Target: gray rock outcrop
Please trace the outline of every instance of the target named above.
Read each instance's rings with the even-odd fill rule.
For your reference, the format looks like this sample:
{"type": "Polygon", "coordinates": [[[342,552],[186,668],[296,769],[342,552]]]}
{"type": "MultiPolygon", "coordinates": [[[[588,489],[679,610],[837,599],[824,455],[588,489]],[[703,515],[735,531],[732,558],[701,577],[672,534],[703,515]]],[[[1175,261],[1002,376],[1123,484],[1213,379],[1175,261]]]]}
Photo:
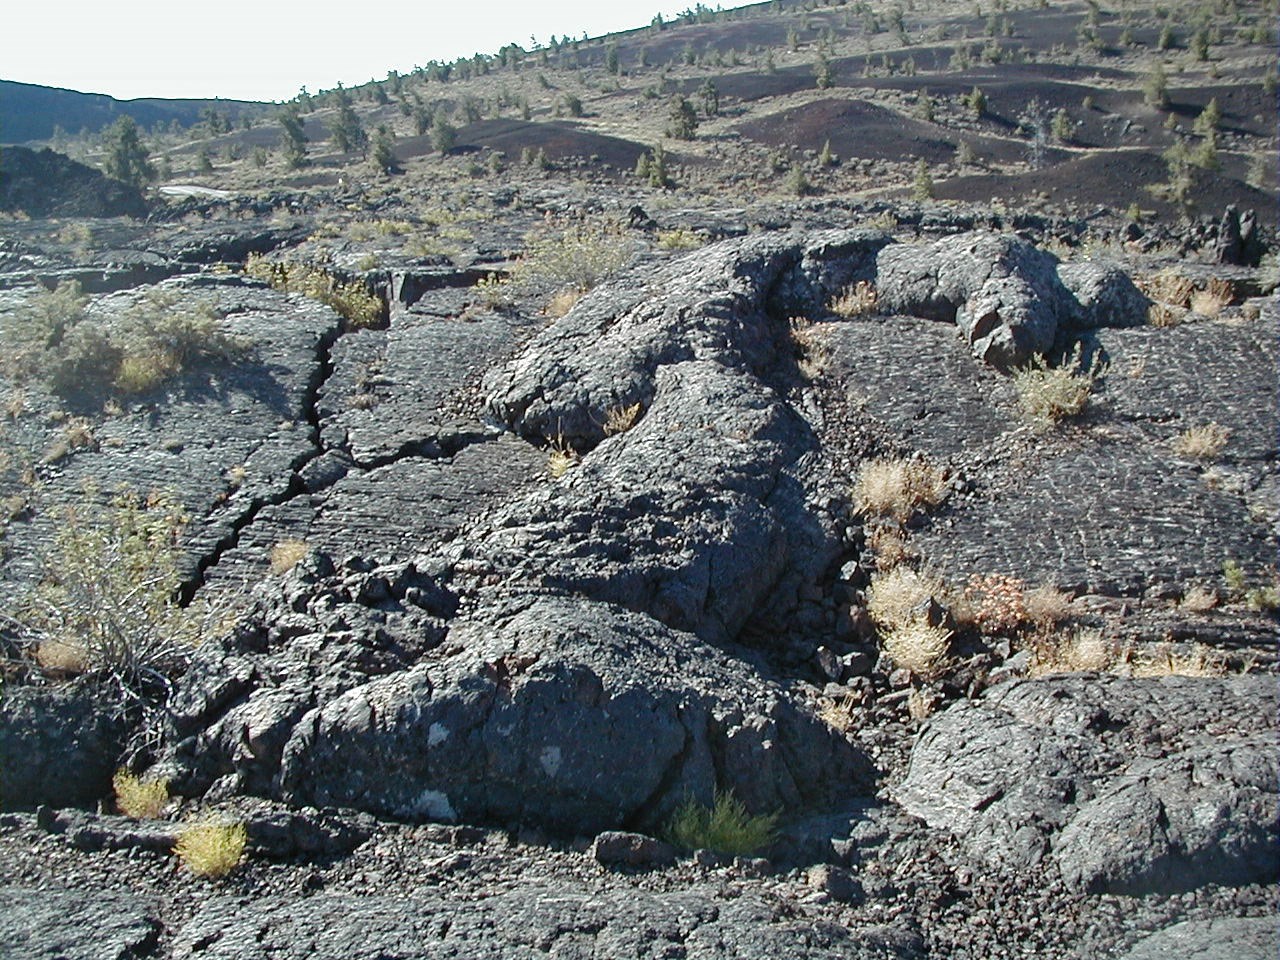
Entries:
{"type": "Polygon", "coordinates": [[[909,774],[895,795],[908,811],[956,834],[975,857],[1017,869],[1051,858],[1069,885],[1087,892],[1147,893],[1192,889],[1210,883],[1272,883],[1279,873],[1273,845],[1277,826],[1276,687],[1270,677],[1129,679],[1114,677],[1067,676],[1023,681],[995,688],[982,700],[960,702],[930,721],[912,751],[909,774]]]}

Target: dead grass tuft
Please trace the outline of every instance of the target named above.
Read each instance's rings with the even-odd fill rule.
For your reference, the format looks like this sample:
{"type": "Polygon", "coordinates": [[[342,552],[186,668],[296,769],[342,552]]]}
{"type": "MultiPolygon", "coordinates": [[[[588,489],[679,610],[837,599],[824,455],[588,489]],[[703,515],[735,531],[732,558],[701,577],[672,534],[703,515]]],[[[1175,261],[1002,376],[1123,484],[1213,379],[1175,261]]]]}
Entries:
{"type": "Polygon", "coordinates": [[[888,630],[907,626],[920,619],[923,610],[927,608],[931,600],[936,600],[944,595],[945,587],[942,577],[928,568],[918,571],[907,566],[896,566],[872,578],[866,594],[867,610],[873,621],[883,629],[888,630]]]}
{"type": "Polygon", "coordinates": [[[833,314],[848,319],[875,314],[877,306],[878,294],[873,285],[864,280],[846,288],[829,302],[829,308],[833,314]]]}
{"type": "Polygon", "coordinates": [[[1187,611],[1199,613],[1206,612],[1217,606],[1220,598],[1215,590],[1200,584],[1195,584],[1185,591],[1179,605],[1187,611]]]}
{"type": "Polygon", "coordinates": [[[559,291],[548,300],[543,309],[543,315],[556,319],[563,317],[579,302],[584,295],[584,291],[578,288],[571,287],[559,291]]]}
{"type": "Polygon", "coordinates": [[[817,380],[828,365],[830,358],[828,347],[817,325],[805,317],[792,317],[789,321],[790,334],[798,368],[802,376],[807,380],[817,380]]]}
{"type": "Polygon", "coordinates": [[[1191,427],[1174,438],[1171,445],[1175,454],[1182,457],[1198,459],[1214,459],[1224,450],[1232,432],[1229,429],[1219,424],[1212,422],[1204,425],[1191,427]]]}
{"type": "Polygon", "coordinates": [[[548,461],[548,471],[551,477],[558,480],[580,461],[580,456],[562,436],[558,436],[550,442],[548,461]]]}
{"type": "Polygon", "coordinates": [[[858,510],[864,514],[890,516],[905,523],[915,513],[938,505],[946,496],[945,473],[940,469],[920,459],[880,458],[863,463],[853,490],[853,497],[858,510]]]}
{"type": "Polygon", "coordinates": [[[1042,585],[1026,591],[1023,595],[1023,603],[1027,619],[1038,626],[1049,628],[1071,619],[1072,613],[1070,595],[1049,585],[1042,585]]]}
{"type": "Polygon", "coordinates": [[[1061,421],[1082,414],[1087,407],[1095,382],[1102,372],[1096,365],[1087,370],[1080,368],[1078,356],[1062,366],[1051,368],[1043,357],[1036,356],[1029,365],[1013,371],[1013,381],[1019,397],[1019,403],[1025,415],[1038,427],[1049,428],[1061,421]]]}
{"type": "Polygon", "coordinates": [[[1115,662],[1115,646],[1096,631],[1078,629],[1063,635],[1042,635],[1037,637],[1032,646],[1028,674],[1033,677],[1062,673],[1087,672],[1102,672],[1108,670],[1115,662]]]}
{"type": "Polygon", "coordinates": [[[606,413],[603,429],[607,436],[613,436],[630,430],[638,421],[643,408],[639,402],[629,406],[623,407],[619,406],[610,408],[606,413]]]}
{"type": "Polygon", "coordinates": [[[271,548],[269,560],[271,574],[275,576],[281,576],[292,570],[307,554],[310,548],[307,542],[295,539],[278,542],[271,548]]]}
{"type": "Polygon", "coordinates": [[[896,666],[907,669],[914,675],[925,678],[936,676],[943,668],[948,649],[951,632],[941,626],[933,626],[920,618],[888,629],[882,636],[882,648],[896,666]]]}

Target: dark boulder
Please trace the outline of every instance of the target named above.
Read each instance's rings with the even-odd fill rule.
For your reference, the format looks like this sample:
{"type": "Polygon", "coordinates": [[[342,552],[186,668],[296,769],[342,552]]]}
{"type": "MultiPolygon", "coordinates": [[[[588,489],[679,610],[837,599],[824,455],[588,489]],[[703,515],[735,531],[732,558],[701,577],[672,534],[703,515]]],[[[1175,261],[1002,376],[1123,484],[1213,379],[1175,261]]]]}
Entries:
{"type": "Polygon", "coordinates": [[[1051,858],[1069,885],[1081,891],[1139,894],[1194,889],[1205,884],[1273,883],[1279,873],[1273,845],[1277,822],[1276,689],[1270,677],[1132,679],[1075,675],[1024,681],[993,689],[982,701],[962,701],[930,721],[912,752],[910,770],[896,796],[906,809],[936,827],[952,830],[975,857],[1019,870],[1051,858]]]}

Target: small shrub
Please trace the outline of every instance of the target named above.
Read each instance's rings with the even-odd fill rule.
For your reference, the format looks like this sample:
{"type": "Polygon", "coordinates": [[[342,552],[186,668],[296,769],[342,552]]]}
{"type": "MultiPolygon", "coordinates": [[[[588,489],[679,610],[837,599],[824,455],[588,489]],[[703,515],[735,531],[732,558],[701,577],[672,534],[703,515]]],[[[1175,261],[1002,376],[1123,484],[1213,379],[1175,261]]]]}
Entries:
{"type": "Polygon", "coordinates": [[[666,831],[669,841],[680,848],[688,850],[707,849],[735,856],[749,856],[769,846],[775,837],[778,814],[751,816],[744,805],[729,791],[717,791],[713,807],[709,808],[690,799],[675,813],[666,831]]]}
{"type": "Polygon", "coordinates": [[[1178,456],[1197,459],[1212,459],[1217,457],[1225,448],[1230,436],[1231,431],[1219,424],[1212,423],[1191,427],[1174,438],[1172,442],[1172,449],[1178,456]]]}
{"type": "Polygon", "coordinates": [[[866,593],[867,610],[873,621],[883,629],[888,630],[908,625],[919,619],[922,611],[931,601],[944,596],[945,587],[941,576],[928,569],[918,571],[900,564],[874,577],[866,593]]]}
{"type": "Polygon", "coordinates": [[[1116,669],[1121,672],[1136,678],[1144,678],[1169,676],[1220,677],[1227,673],[1226,663],[1222,658],[1201,644],[1192,644],[1189,648],[1180,649],[1168,644],[1159,644],[1153,649],[1135,653],[1130,650],[1116,669]]]}
{"type": "Polygon", "coordinates": [[[1234,294],[1231,284],[1227,281],[1214,278],[1209,281],[1205,288],[1197,290],[1190,296],[1189,307],[1193,312],[1211,319],[1215,319],[1221,314],[1222,310],[1233,302],[1234,294]]]}
{"type": "Polygon", "coordinates": [[[196,645],[219,625],[210,609],[196,605],[184,609],[175,602],[179,586],[180,535],[187,521],[173,502],[159,496],[147,502],[122,494],[104,508],[90,501],[67,509],[51,549],[42,559],[43,580],[13,614],[36,653],[36,659],[53,656],[52,640],[82,661],[85,672],[100,671],[130,690],[145,676],[167,673],[184,663],[196,645]]]}
{"type": "Polygon", "coordinates": [[[919,459],[880,458],[863,463],[853,490],[853,499],[859,511],[864,514],[889,516],[905,523],[916,512],[939,505],[946,496],[945,474],[942,470],[919,459]]]}
{"type": "Polygon", "coordinates": [[[831,300],[828,308],[836,315],[847,319],[874,314],[876,309],[878,294],[873,285],[863,280],[846,288],[831,300]]]}
{"type": "Polygon", "coordinates": [[[1243,569],[1237,561],[1229,558],[1223,562],[1223,577],[1228,590],[1233,596],[1239,596],[1244,593],[1246,586],[1246,577],[1243,569]]]}
{"type": "Polygon", "coordinates": [[[168,779],[151,779],[143,780],[122,769],[116,772],[112,780],[116,801],[116,806],[123,815],[137,819],[151,819],[159,816],[169,799],[168,779]]]}
{"type": "Polygon", "coordinates": [[[1280,588],[1273,584],[1268,586],[1252,588],[1245,593],[1245,602],[1249,609],[1258,612],[1272,612],[1280,608],[1280,588]]]}
{"type": "Polygon", "coordinates": [[[257,254],[251,254],[246,262],[245,274],[268,283],[274,288],[283,292],[296,292],[325,304],[345,319],[351,328],[359,329],[373,327],[383,320],[384,309],[382,301],[359,282],[344,282],[322,269],[305,264],[285,261],[272,262],[257,254]]]}
{"type": "Polygon", "coordinates": [[[1037,355],[1030,364],[1014,371],[1013,378],[1022,410],[1032,422],[1041,427],[1050,427],[1065,419],[1078,416],[1086,410],[1096,379],[1102,371],[1096,366],[1088,370],[1081,370],[1075,362],[1059,367],[1049,367],[1044,358],[1037,355]]]}
{"type": "Polygon", "coordinates": [[[511,281],[519,287],[551,285],[559,287],[570,286],[583,290],[588,290],[625,265],[634,253],[634,244],[615,228],[582,223],[568,226],[549,224],[528,236],[526,251],[512,270],[511,281]]]}
{"type": "Polygon", "coordinates": [[[1026,604],[1024,582],[1016,578],[1001,574],[973,575],[964,591],[964,599],[972,612],[972,622],[983,630],[996,633],[1013,631],[1030,619],[1026,604]]]}
{"type": "Polygon", "coordinates": [[[916,619],[891,628],[882,634],[882,646],[886,655],[899,667],[905,668],[915,675],[926,678],[934,676],[941,670],[947,654],[951,632],[942,626],[930,624],[922,619],[916,619]]]}
{"type": "Polygon", "coordinates": [[[612,407],[606,413],[603,428],[606,436],[613,436],[630,430],[637,423],[643,407],[639,402],[625,407],[612,407]]]}
{"type": "Polygon", "coordinates": [[[206,821],[193,824],[182,831],[174,847],[174,853],[195,876],[217,879],[227,875],[241,863],[247,842],[247,829],[243,823],[229,823],[206,821]]]}
{"type": "Polygon", "coordinates": [[[295,539],[281,541],[270,549],[269,565],[271,574],[275,576],[280,576],[292,570],[307,554],[310,548],[307,542],[295,539]]]}
{"type": "Polygon", "coordinates": [[[683,228],[678,228],[659,232],[657,244],[660,249],[673,252],[687,251],[702,247],[706,242],[701,235],[694,231],[683,228]]]}

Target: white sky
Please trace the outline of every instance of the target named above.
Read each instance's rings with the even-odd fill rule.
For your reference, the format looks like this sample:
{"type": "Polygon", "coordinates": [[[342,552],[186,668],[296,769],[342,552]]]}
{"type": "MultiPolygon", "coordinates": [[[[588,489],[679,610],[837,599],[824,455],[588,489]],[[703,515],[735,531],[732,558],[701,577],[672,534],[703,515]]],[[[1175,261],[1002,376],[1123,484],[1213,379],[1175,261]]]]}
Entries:
{"type": "Polygon", "coordinates": [[[317,0],[215,0],[203,3],[175,0],[7,0],[0,22],[0,79],[107,94],[123,100],[145,97],[281,100],[293,97],[304,84],[311,91],[383,79],[390,68],[406,73],[416,64],[496,51],[511,41],[529,49],[531,34],[545,45],[552,35],[578,37],[646,26],[658,11],[668,18],[694,3],[669,0],[555,0],[541,4],[509,0],[472,0],[459,5],[420,0],[370,0],[332,4],[317,0]]]}

